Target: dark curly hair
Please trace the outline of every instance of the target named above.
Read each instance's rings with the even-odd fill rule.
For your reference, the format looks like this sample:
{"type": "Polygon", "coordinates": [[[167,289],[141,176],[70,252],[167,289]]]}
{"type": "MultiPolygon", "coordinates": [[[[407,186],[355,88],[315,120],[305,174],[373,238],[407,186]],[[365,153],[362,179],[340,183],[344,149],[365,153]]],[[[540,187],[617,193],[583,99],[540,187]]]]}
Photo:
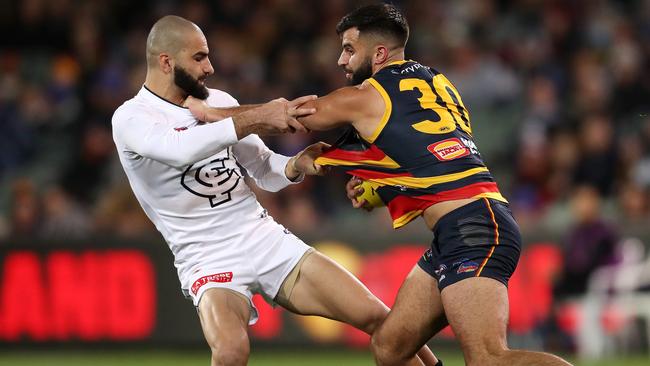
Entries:
{"type": "Polygon", "coordinates": [[[340,35],[347,30],[355,27],[359,30],[360,34],[374,34],[393,39],[397,44],[397,46],[404,47],[408,39],[409,33],[409,27],[406,19],[397,7],[391,4],[375,4],[361,7],[344,16],[338,24],[336,28],[337,35],[340,35]]]}

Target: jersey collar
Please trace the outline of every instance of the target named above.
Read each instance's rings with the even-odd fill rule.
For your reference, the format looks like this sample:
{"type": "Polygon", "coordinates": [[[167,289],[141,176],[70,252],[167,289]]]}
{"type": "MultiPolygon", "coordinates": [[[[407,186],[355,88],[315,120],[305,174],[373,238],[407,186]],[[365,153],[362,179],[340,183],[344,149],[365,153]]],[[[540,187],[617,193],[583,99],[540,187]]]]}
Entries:
{"type": "Polygon", "coordinates": [[[386,65],[387,66],[397,65],[401,65],[407,62],[408,62],[413,60],[397,60],[399,61],[394,61],[386,65]]]}
{"type": "Polygon", "coordinates": [[[160,96],[152,91],[144,85],[143,85],[141,89],[137,95],[141,97],[152,103],[168,109],[171,108],[176,108],[176,109],[189,112],[188,108],[175,104],[168,100],[160,96]]]}

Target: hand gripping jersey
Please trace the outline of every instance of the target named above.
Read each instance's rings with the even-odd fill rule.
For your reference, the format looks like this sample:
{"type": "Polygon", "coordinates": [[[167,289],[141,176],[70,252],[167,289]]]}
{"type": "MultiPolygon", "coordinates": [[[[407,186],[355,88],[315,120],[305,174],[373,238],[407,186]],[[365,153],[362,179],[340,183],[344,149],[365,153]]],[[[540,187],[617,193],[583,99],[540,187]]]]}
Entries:
{"type": "Polygon", "coordinates": [[[381,95],[385,103],[385,111],[378,127],[371,136],[361,136],[351,127],[329,151],[318,158],[317,164],[339,166],[347,173],[381,185],[376,191],[388,208],[392,218],[394,228],[399,228],[419,216],[428,207],[439,202],[476,197],[492,198],[506,203],[488,169],[483,162],[473,139],[469,115],[456,89],[444,75],[415,61],[398,61],[384,67],[367,80],[381,95]]]}

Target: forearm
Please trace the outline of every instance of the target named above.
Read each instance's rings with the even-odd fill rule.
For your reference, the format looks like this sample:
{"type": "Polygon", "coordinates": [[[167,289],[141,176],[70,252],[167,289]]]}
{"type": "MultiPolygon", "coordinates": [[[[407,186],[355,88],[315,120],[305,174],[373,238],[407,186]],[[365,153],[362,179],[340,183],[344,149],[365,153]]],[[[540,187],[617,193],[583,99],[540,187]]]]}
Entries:
{"type": "Polygon", "coordinates": [[[254,108],[250,108],[246,111],[244,111],[233,116],[232,118],[235,130],[237,136],[240,140],[247,136],[258,132],[260,123],[262,122],[258,113],[254,109],[254,108]]]}
{"type": "Polygon", "coordinates": [[[258,186],[263,189],[269,191],[277,191],[291,184],[301,181],[302,174],[296,170],[295,159],[279,154],[275,153],[269,149],[257,135],[253,134],[241,140],[233,147],[233,152],[237,160],[248,172],[258,186]]]}
{"type": "Polygon", "coordinates": [[[258,161],[253,164],[249,164],[250,170],[247,166],[247,169],[254,180],[257,186],[267,191],[276,192],[284,188],[289,185],[301,182],[305,175],[295,171],[292,158],[269,151],[269,152],[258,157],[258,161]]]}
{"type": "Polygon", "coordinates": [[[254,109],[262,105],[256,104],[258,105],[248,105],[224,108],[219,108],[213,107],[205,109],[205,115],[203,119],[207,123],[211,123],[218,122],[227,118],[232,118],[236,134],[239,140],[251,134],[258,132],[260,122],[262,122],[258,113],[254,109]]]}
{"type": "Polygon", "coordinates": [[[232,107],[222,108],[212,107],[206,109],[205,122],[210,123],[219,121],[229,117],[233,117],[249,110],[260,106],[260,104],[254,104],[250,105],[245,105],[232,107]]]}

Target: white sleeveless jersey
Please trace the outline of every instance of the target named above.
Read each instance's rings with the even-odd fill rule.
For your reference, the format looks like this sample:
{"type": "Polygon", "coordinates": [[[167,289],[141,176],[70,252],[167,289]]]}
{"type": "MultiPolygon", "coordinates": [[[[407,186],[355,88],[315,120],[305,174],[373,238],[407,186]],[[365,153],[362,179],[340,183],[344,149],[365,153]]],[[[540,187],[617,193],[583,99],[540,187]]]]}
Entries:
{"type": "MultiPolygon", "coordinates": [[[[135,196],[148,216],[162,234],[174,255],[175,263],[182,286],[187,289],[190,274],[199,270],[198,263],[219,259],[229,248],[245,244],[265,213],[245,181],[239,165],[243,166],[259,187],[271,191],[277,191],[292,183],[285,175],[285,165],[290,158],[271,152],[257,135],[249,135],[238,142],[232,118],[209,124],[199,124],[187,109],[171,103],[143,87],[136,96],[118,108],[112,118],[113,136],[121,162],[135,196]]],[[[238,105],[237,101],[227,93],[211,89],[206,103],[214,107],[229,107],[238,105]]]]}

